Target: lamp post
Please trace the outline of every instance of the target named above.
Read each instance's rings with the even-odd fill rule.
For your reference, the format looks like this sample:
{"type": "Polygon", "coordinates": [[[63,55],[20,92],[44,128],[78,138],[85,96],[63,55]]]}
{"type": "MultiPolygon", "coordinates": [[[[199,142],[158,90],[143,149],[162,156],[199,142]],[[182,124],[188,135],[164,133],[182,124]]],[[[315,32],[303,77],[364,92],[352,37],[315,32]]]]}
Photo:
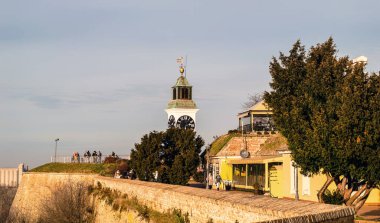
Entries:
{"type": "Polygon", "coordinates": [[[210,180],[209,177],[209,167],[210,163],[209,165],[210,148],[207,148],[206,146],[206,189],[209,189],[210,180]]]}
{"type": "Polygon", "coordinates": [[[56,139],[55,140],[55,151],[54,162],[56,162],[57,148],[57,144],[59,140],[59,138],[58,138],[56,139]]]}

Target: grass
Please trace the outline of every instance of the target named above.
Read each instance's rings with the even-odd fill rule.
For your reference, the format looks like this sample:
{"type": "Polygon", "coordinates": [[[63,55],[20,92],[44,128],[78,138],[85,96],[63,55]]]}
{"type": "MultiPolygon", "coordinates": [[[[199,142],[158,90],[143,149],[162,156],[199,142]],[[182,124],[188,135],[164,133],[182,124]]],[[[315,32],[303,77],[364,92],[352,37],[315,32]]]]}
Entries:
{"type": "Polygon", "coordinates": [[[111,163],[113,164],[102,164],[82,163],[48,163],[30,170],[30,172],[40,172],[61,173],[81,173],[94,174],[98,174],[106,176],[112,176],[115,171],[117,167],[117,164],[111,163]]]}
{"type": "Polygon", "coordinates": [[[133,211],[137,212],[138,218],[146,220],[144,221],[159,223],[189,223],[188,213],[183,214],[180,209],[174,209],[164,213],[159,212],[152,209],[142,204],[138,201],[137,197],[130,197],[126,194],[122,194],[121,192],[116,190],[112,190],[111,188],[105,187],[98,181],[96,187],[89,186],[88,192],[99,199],[105,201],[107,205],[111,206],[114,211],[124,212],[133,211]]]}
{"type": "Polygon", "coordinates": [[[237,133],[233,133],[231,134],[227,134],[219,137],[213,142],[212,142],[210,150],[210,155],[212,156],[217,154],[230,140],[232,138],[236,136],[237,136],[241,135],[237,133]]]}
{"type": "Polygon", "coordinates": [[[287,141],[285,137],[280,134],[275,134],[277,135],[272,135],[265,143],[262,147],[261,146],[262,150],[265,150],[270,151],[277,150],[283,148],[287,148],[287,141]]]}
{"type": "MultiPolygon", "coordinates": [[[[271,135],[262,147],[263,150],[271,151],[280,149],[281,148],[287,148],[287,141],[285,137],[284,138],[281,134],[277,134],[275,135],[271,135]]],[[[210,150],[210,155],[213,156],[217,154],[233,137],[241,137],[241,133],[230,133],[232,134],[227,134],[219,137],[212,142],[210,150]]],[[[248,135],[247,137],[255,137],[257,136],[252,136],[248,135]]]]}

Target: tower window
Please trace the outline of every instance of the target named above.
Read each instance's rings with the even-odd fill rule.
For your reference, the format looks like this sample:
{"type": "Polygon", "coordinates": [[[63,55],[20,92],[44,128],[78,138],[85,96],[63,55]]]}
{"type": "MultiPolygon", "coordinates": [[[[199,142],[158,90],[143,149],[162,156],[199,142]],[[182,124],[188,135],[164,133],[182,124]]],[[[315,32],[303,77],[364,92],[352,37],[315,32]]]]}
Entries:
{"type": "Polygon", "coordinates": [[[176,90],[177,89],[173,88],[173,100],[177,99],[176,98],[176,90]]]}
{"type": "Polygon", "coordinates": [[[188,89],[186,88],[184,88],[184,99],[188,99],[188,89]]]}

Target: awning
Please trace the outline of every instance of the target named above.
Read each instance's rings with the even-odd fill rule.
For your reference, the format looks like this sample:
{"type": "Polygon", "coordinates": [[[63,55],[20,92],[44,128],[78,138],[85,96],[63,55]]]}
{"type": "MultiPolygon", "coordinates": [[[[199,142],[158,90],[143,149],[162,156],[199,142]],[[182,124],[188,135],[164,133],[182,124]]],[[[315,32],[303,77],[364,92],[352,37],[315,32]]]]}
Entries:
{"type": "Polygon", "coordinates": [[[261,156],[259,157],[255,157],[249,158],[243,159],[245,158],[237,159],[227,159],[227,164],[261,164],[271,162],[275,162],[282,161],[282,157],[278,156],[264,156],[266,157],[261,156]]]}

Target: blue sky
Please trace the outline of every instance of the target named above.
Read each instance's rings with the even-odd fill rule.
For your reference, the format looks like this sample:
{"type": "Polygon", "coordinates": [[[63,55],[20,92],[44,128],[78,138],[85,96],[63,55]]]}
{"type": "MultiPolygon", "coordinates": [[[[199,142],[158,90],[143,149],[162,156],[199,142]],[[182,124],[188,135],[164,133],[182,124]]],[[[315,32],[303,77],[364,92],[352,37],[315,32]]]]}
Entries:
{"type": "Polygon", "coordinates": [[[270,59],[281,51],[286,53],[298,38],[307,48],[332,36],[336,42],[340,55],[347,55],[352,58],[362,55],[368,56],[367,71],[380,71],[380,19],[378,15],[380,1],[253,1],[200,1],[121,1],[88,0],[64,1],[39,0],[29,1],[0,1],[0,167],[16,166],[21,161],[32,167],[48,162],[54,153],[55,138],[59,138],[58,155],[69,155],[76,150],[82,154],[87,149],[102,150],[105,155],[114,151],[119,154],[127,154],[145,133],[155,130],[164,130],[167,125],[167,117],[164,110],[170,98],[170,90],[179,74],[176,57],[188,55],[187,77],[194,90],[194,99],[200,109],[197,118],[197,130],[207,143],[211,142],[213,136],[223,134],[237,126],[236,114],[241,111],[241,106],[250,94],[269,90],[270,75],[268,69],[270,59]]]}

